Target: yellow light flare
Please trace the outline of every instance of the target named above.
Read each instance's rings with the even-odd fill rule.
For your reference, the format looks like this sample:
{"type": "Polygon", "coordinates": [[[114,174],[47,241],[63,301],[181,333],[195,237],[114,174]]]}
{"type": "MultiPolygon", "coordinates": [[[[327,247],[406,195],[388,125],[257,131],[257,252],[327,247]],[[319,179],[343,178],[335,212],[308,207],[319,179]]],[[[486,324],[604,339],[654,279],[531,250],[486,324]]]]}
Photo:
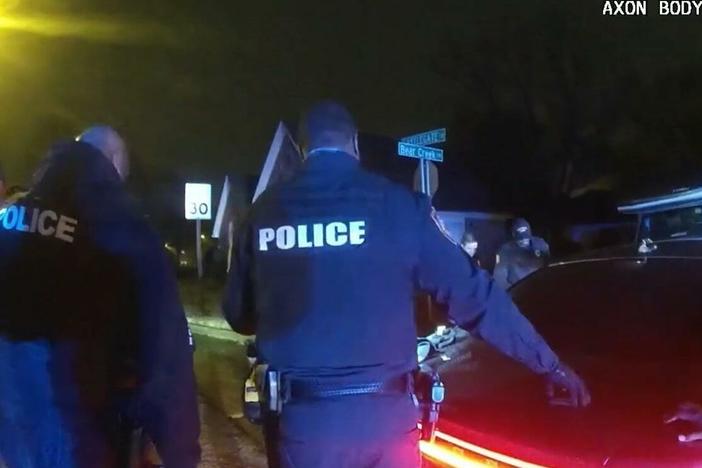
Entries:
{"type": "Polygon", "coordinates": [[[489,460],[506,464],[512,467],[521,468],[548,468],[541,465],[531,463],[497,452],[469,443],[445,433],[436,430],[436,439],[449,444],[430,443],[425,441],[420,441],[420,449],[422,453],[430,458],[437,460],[452,468],[463,468],[486,467],[495,466],[489,460]],[[473,454],[479,457],[485,457],[485,462],[472,458],[473,454]],[[460,449],[466,450],[462,454],[460,449]],[[453,450],[450,448],[455,448],[460,450],[453,450]]]}
{"type": "Polygon", "coordinates": [[[468,459],[460,454],[452,451],[445,447],[429,443],[430,442],[420,441],[420,451],[426,456],[451,468],[488,468],[490,465],[468,459]]]}
{"type": "Polygon", "coordinates": [[[0,31],[10,31],[33,34],[53,38],[70,38],[115,44],[177,45],[177,37],[167,28],[158,24],[134,20],[93,17],[81,17],[33,14],[29,15],[9,13],[0,2],[0,31]]]}
{"type": "Polygon", "coordinates": [[[15,8],[19,5],[20,1],[21,0],[0,0],[0,13],[9,11],[15,8]]]}

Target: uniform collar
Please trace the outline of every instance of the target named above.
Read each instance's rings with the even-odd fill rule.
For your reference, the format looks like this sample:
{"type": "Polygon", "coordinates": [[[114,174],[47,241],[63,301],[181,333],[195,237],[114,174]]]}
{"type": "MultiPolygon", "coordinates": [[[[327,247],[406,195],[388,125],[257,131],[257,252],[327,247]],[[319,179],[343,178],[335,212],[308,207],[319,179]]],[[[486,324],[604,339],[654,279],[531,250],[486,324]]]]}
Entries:
{"type": "Polygon", "coordinates": [[[358,167],[359,161],[352,155],[339,150],[327,149],[319,149],[310,154],[309,154],[305,162],[306,167],[313,170],[346,170],[358,167]]]}

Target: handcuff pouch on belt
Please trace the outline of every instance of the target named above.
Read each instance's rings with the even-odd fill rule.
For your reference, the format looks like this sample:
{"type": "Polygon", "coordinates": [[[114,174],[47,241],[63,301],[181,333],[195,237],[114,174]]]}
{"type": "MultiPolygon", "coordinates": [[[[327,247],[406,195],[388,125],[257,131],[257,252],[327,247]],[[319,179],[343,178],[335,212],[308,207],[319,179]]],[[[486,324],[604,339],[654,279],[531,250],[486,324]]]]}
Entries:
{"type": "Polygon", "coordinates": [[[243,411],[246,418],[253,424],[261,424],[266,415],[276,415],[281,413],[284,401],[281,374],[280,372],[272,369],[266,364],[258,363],[254,363],[247,378],[244,383],[243,396],[243,411]]]}
{"type": "Polygon", "coordinates": [[[445,389],[438,373],[432,372],[417,371],[415,374],[415,394],[418,399],[421,411],[421,439],[427,441],[433,442],[440,412],[440,407],[445,397],[445,389]]]}

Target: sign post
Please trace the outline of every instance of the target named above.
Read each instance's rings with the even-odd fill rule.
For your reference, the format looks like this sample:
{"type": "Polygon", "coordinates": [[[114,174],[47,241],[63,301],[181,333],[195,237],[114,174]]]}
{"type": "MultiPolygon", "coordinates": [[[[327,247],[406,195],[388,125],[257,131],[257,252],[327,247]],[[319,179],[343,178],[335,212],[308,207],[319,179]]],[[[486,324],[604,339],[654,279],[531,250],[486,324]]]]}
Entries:
{"type": "Polygon", "coordinates": [[[423,159],[420,161],[421,167],[421,178],[423,182],[422,187],[423,193],[427,194],[431,196],[431,182],[429,176],[429,168],[427,159],[423,159]]]}
{"type": "Polygon", "coordinates": [[[430,197],[434,194],[431,185],[429,161],[438,162],[443,162],[443,150],[427,146],[445,142],[446,140],[446,129],[442,128],[402,138],[398,145],[397,152],[399,156],[408,157],[419,159],[420,186],[422,192],[430,197]]]}
{"type": "Polygon", "coordinates": [[[202,235],[201,220],[211,220],[211,184],[185,183],[185,218],[189,220],[196,220],[196,255],[198,278],[203,278],[202,245],[202,235]]]}
{"type": "Polygon", "coordinates": [[[196,250],[197,268],[198,278],[202,280],[203,274],[202,249],[202,244],[201,239],[202,241],[201,219],[196,219],[196,250]]]}
{"type": "Polygon", "coordinates": [[[229,176],[225,176],[225,178],[215,218],[212,235],[212,238],[219,239],[222,235],[222,231],[228,209],[228,204],[230,196],[230,185],[229,176]]]}

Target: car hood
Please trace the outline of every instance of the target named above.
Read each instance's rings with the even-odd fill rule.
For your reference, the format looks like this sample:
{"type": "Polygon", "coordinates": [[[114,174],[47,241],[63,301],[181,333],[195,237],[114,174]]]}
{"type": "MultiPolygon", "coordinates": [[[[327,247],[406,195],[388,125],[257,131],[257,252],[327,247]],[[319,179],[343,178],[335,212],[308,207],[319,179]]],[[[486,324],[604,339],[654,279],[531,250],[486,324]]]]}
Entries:
{"type": "Polygon", "coordinates": [[[571,358],[570,362],[587,381],[593,397],[593,404],[584,410],[550,405],[546,402],[543,380],[486,348],[482,343],[470,342],[464,356],[438,366],[446,387],[447,395],[439,427],[442,432],[479,446],[533,463],[557,467],[595,466],[628,467],[653,466],[702,467],[702,443],[686,445],[677,442],[677,434],[692,428],[663,424],[664,416],[683,402],[702,398],[702,390],[691,377],[700,375],[701,367],[694,368],[688,363],[672,366],[659,363],[605,362],[600,360],[571,358]]]}

